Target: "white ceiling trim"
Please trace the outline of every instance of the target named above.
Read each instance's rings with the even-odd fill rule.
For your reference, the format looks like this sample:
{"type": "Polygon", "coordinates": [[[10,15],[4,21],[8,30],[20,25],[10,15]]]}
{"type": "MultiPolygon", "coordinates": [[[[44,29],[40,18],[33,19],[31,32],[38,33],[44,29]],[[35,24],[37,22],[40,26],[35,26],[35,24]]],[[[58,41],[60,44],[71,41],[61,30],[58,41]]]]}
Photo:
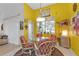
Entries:
{"type": "MultiPolygon", "coordinates": [[[[40,3],[26,3],[34,10],[40,8],[40,3]]],[[[52,4],[56,4],[54,3],[41,3],[41,8],[52,4]]]]}

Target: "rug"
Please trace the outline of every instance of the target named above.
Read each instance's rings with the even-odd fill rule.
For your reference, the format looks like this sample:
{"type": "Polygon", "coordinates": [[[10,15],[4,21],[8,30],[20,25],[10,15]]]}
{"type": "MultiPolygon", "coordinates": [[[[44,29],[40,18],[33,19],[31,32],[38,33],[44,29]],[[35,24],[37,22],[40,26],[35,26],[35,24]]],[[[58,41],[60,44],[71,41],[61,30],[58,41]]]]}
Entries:
{"type": "MultiPolygon", "coordinates": [[[[17,52],[16,53],[14,56],[36,56],[35,51],[34,49],[31,49],[32,53],[31,51],[31,55],[27,54],[22,54],[22,49],[17,52]]],[[[56,47],[54,51],[53,50],[50,56],[64,56],[63,53],[61,53],[56,47]]],[[[26,53],[28,51],[27,49],[26,53]]]]}
{"type": "MultiPolygon", "coordinates": [[[[28,54],[23,53],[22,54],[22,49],[17,52],[16,53],[14,56],[36,56],[34,49],[31,49],[31,54],[32,55],[28,54]]],[[[26,53],[29,51],[27,50],[26,50],[26,53]]]]}

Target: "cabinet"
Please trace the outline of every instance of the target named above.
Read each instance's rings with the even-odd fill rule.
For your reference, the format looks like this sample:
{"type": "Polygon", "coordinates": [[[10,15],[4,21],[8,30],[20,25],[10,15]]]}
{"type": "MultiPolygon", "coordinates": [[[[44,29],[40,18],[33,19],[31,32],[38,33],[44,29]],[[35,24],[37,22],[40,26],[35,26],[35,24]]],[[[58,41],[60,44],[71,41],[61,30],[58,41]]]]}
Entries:
{"type": "Polygon", "coordinates": [[[61,36],[60,41],[60,46],[64,47],[65,48],[70,48],[70,41],[69,37],[61,36]]]}
{"type": "Polygon", "coordinates": [[[68,19],[64,19],[66,20],[61,21],[59,25],[60,25],[60,34],[61,32],[60,37],[60,43],[59,41],[60,45],[61,46],[65,48],[70,48],[70,41],[69,37],[70,25],[70,21],[68,19]]]}

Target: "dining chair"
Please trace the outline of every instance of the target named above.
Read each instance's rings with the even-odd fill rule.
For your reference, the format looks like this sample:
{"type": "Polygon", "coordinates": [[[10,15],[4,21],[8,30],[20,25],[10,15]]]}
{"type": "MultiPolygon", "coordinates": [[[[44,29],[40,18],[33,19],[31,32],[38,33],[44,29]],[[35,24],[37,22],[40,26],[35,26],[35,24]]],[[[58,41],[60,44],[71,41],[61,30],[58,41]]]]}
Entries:
{"type": "Polygon", "coordinates": [[[32,53],[31,49],[33,49],[34,45],[33,47],[33,43],[27,43],[27,41],[26,41],[24,36],[22,36],[20,37],[22,48],[22,54],[31,55],[31,51],[32,53]]]}

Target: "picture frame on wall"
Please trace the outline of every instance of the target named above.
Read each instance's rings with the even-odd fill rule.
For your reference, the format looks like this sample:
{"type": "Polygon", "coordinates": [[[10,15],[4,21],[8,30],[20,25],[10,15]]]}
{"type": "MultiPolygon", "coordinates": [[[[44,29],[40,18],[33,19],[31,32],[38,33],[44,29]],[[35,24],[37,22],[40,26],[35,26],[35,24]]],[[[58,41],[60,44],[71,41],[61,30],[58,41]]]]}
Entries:
{"type": "Polygon", "coordinates": [[[20,30],[23,30],[23,28],[24,24],[23,26],[24,22],[22,21],[20,21],[20,30]]]}
{"type": "Polygon", "coordinates": [[[77,12],[77,15],[72,18],[72,23],[71,21],[72,27],[73,30],[72,30],[75,35],[79,36],[79,12],[77,12]]]}
{"type": "Polygon", "coordinates": [[[1,30],[3,31],[3,23],[1,26],[1,30]]]}

